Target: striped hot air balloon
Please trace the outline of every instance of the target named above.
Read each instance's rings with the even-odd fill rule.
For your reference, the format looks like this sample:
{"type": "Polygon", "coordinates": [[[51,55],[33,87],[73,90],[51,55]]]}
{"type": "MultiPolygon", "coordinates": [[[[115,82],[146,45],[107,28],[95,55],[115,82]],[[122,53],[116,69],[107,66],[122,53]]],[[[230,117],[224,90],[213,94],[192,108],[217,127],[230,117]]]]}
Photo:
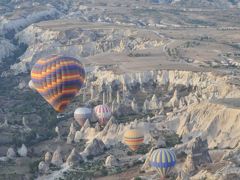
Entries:
{"type": "Polygon", "coordinates": [[[94,113],[100,125],[106,125],[111,116],[111,109],[105,104],[101,105],[99,105],[94,108],[94,113]]]}
{"type": "Polygon", "coordinates": [[[86,120],[91,118],[92,114],[92,113],[91,109],[84,107],[80,107],[76,109],[74,113],[74,117],[76,121],[77,121],[80,126],[83,126],[86,120]]]}
{"type": "Polygon", "coordinates": [[[142,143],[143,144],[144,139],[144,135],[143,134],[140,130],[136,129],[131,129],[127,130],[124,134],[124,142],[132,151],[136,151],[139,147],[142,143]]]}
{"type": "Polygon", "coordinates": [[[82,64],[76,59],[71,57],[67,57],[63,56],[54,55],[46,58],[39,59],[33,67],[31,73],[31,77],[33,84],[35,88],[52,107],[58,112],[62,112],[80,90],[84,81],[85,76],[85,72],[82,64]]]}
{"type": "Polygon", "coordinates": [[[173,167],[175,166],[176,162],[176,157],[175,153],[171,150],[169,149],[162,148],[154,150],[150,156],[150,165],[156,169],[163,179],[164,178],[165,178],[173,167]]]}

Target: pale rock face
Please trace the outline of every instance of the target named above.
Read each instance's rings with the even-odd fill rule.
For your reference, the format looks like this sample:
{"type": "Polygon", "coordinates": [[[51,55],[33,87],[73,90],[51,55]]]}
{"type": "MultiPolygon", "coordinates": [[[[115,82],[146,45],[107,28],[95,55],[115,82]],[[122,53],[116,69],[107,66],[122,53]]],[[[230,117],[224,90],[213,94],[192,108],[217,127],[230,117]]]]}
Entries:
{"type": "Polygon", "coordinates": [[[48,163],[47,163],[43,161],[41,161],[38,166],[39,173],[45,174],[49,171],[49,167],[48,163]]]}
{"type": "Polygon", "coordinates": [[[44,157],[44,161],[47,163],[50,163],[52,158],[52,154],[49,152],[47,152],[44,157]]]}
{"type": "Polygon", "coordinates": [[[73,148],[71,152],[66,161],[67,165],[71,167],[74,166],[79,165],[79,162],[80,164],[83,160],[83,159],[80,154],[77,153],[75,148],[73,148]]]}
{"type": "Polygon", "coordinates": [[[240,133],[238,129],[240,128],[238,121],[239,121],[239,113],[240,113],[239,109],[226,106],[223,104],[226,101],[228,104],[227,100],[221,100],[219,103],[214,103],[203,101],[201,103],[188,106],[187,111],[180,118],[180,123],[177,129],[177,134],[181,135],[183,142],[187,142],[190,137],[194,137],[201,136],[207,139],[210,148],[216,148],[214,147],[223,148],[229,147],[233,148],[237,146],[240,133]],[[186,114],[190,114],[187,117],[186,114]]]}
{"type": "Polygon", "coordinates": [[[101,130],[100,124],[97,122],[95,126],[95,130],[96,132],[100,132],[101,130]]]}
{"type": "Polygon", "coordinates": [[[194,165],[192,154],[189,154],[187,157],[185,163],[184,161],[183,169],[184,173],[189,174],[189,175],[194,173],[195,172],[197,167],[194,165]]]}
{"type": "Polygon", "coordinates": [[[25,131],[30,132],[31,130],[31,129],[27,124],[27,122],[24,116],[22,119],[22,123],[25,129],[25,131]]]}
{"type": "Polygon", "coordinates": [[[9,126],[7,117],[4,118],[4,123],[0,125],[0,128],[7,128],[9,126]]]}
{"type": "Polygon", "coordinates": [[[76,128],[75,128],[73,123],[71,123],[70,129],[67,139],[67,144],[71,144],[74,140],[76,132],[76,128]]]}
{"type": "Polygon", "coordinates": [[[181,97],[179,101],[179,107],[180,109],[186,107],[187,103],[184,97],[181,97]]]}
{"type": "Polygon", "coordinates": [[[54,8],[47,8],[47,9],[36,12],[28,12],[27,15],[23,15],[22,18],[12,19],[14,20],[4,19],[0,24],[0,32],[5,33],[6,33],[12,30],[15,30],[16,32],[21,29],[25,27],[29,26],[29,25],[39,21],[39,20],[43,19],[48,16],[52,17],[57,17],[57,16],[59,12],[54,8]]]}
{"type": "Polygon", "coordinates": [[[16,50],[16,47],[7,40],[5,39],[0,39],[0,62],[5,58],[13,55],[15,50],[16,50]]]}
{"type": "Polygon", "coordinates": [[[166,141],[164,137],[162,136],[160,136],[157,141],[156,146],[158,148],[165,148],[166,146],[166,141]]]}
{"type": "Polygon", "coordinates": [[[84,151],[84,154],[85,152],[88,156],[92,155],[93,156],[97,156],[103,154],[106,148],[105,145],[102,140],[97,139],[93,139],[86,147],[84,151]]]}
{"type": "Polygon", "coordinates": [[[95,86],[91,86],[90,91],[91,96],[90,99],[93,100],[95,98],[96,94],[94,87],[95,86]]]}
{"type": "Polygon", "coordinates": [[[177,173],[179,174],[178,175],[176,180],[190,180],[189,175],[182,171],[181,171],[177,173]]]}
{"type": "Polygon", "coordinates": [[[19,89],[24,89],[27,85],[28,84],[24,81],[21,81],[18,86],[19,89]]]}
{"type": "Polygon", "coordinates": [[[107,157],[105,161],[105,167],[110,168],[114,167],[119,166],[119,161],[115,156],[111,155],[107,157]]]}
{"type": "Polygon", "coordinates": [[[56,166],[60,167],[63,163],[63,159],[61,154],[61,150],[60,147],[58,147],[53,154],[51,162],[53,164],[56,166]]]}
{"type": "Polygon", "coordinates": [[[85,130],[91,127],[90,123],[91,122],[87,119],[84,124],[82,128],[81,129],[82,133],[83,132],[87,131],[85,130]]]}
{"type": "Polygon", "coordinates": [[[113,86],[109,85],[107,91],[107,102],[110,103],[112,102],[112,91],[113,93],[112,87],[113,86]]]}
{"type": "Polygon", "coordinates": [[[162,76],[160,80],[158,81],[164,85],[167,85],[169,82],[169,72],[164,70],[162,73],[162,76]]]}
{"type": "Polygon", "coordinates": [[[221,159],[229,161],[233,163],[237,166],[240,166],[240,146],[238,146],[232,151],[231,151],[224,155],[225,156],[221,159]]]}
{"type": "Polygon", "coordinates": [[[134,112],[137,113],[139,112],[139,108],[135,98],[134,98],[132,102],[131,103],[131,107],[134,112]]]}
{"type": "Polygon", "coordinates": [[[80,142],[81,139],[84,139],[84,133],[81,131],[76,131],[74,139],[74,142],[80,142]]]}
{"type": "Polygon", "coordinates": [[[179,106],[179,100],[177,94],[177,90],[175,90],[175,91],[172,98],[170,99],[169,104],[174,108],[178,108],[179,106]]]}
{"type": "Polygon", "coordinates": [[[103,101],[102,99],[103,104],[106,104],[107,100],[106,97],[107,99],[106,94],[107,93],[103,92],[103,101]]]}
{"type": "Polygon", "coordinates": [[[112,103],[111,109],[113,113],[117,110],[118,104],[116,100],[113,100],[112,103]]]}
{"type": "Polygon", "coordinates": [[[7,155],[6,153],[7,158],[12,159],[14,159],[16,157],[16,153],[13,148],[9,148],[7,151],[7,155]]]}
{"type": "Polygon", "coordinates": [[[61,134],[58,126],[55,127],[55,132],[57,133],[57,137],[56,141],[60,141],[61,139],[61,134]]]}
{"type": "Polygon", "coordinates": [[[117,93],[117,104],[120,104],[121,102],[120,96],[120,92],[118,90],[117,93]]]}
{"type": "Polygon", "coordinates": [[[143,106],[143,110],[144,112],[148,112],[149,110],[149,105],[150,103],[148,99],[147,98],[144,102],[143,106]]]}
{"type": "Polygon", "coordinates": [[[19,148],[17,152],[18,152],[18,154],[22,157],[26,157],[27,156],[27,152],[28,152],[27,148],[23,143],[21,147],[22,148],[19,148]]]}
{"type": "Polygon", "coordinates": [[[159,102],[157,97],[155,96],[157,95],[153,95],[150,102],[149,103],[149,109],[151,110],[155,110],[159,109],[159,102]]]}

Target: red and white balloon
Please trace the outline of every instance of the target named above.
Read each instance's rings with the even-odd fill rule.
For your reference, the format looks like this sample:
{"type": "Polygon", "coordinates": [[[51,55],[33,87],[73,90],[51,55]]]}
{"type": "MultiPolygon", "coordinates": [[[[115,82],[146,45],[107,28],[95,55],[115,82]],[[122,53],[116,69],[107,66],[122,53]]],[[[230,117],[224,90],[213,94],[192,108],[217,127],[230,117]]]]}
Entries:
{"type": "Polygon", "coordinates": [[[105,125],[106,125],[112,114],[111,111],[111,109],[105,104],[101,105],[99,105],[94,108],[94,113],[100,125],[104,126],[105,125]]]}

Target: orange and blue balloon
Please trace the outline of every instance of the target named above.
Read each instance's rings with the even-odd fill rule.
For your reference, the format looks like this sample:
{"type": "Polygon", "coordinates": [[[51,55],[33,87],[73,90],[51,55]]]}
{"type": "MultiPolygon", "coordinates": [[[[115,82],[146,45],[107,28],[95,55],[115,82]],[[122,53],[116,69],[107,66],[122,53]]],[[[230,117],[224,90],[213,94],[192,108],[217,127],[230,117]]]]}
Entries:
{"type": "Polygon", "coordinates": [[[31,79],[35,89],[39,92],[46,101],[58,112],[63,112],[67,106],[80,90],[84,82],[85,76],[85,71],[83,66],[77,59],[70,57],[54,55],[49,57],[39,59],[33,67],[31,73],[31,79]]]}

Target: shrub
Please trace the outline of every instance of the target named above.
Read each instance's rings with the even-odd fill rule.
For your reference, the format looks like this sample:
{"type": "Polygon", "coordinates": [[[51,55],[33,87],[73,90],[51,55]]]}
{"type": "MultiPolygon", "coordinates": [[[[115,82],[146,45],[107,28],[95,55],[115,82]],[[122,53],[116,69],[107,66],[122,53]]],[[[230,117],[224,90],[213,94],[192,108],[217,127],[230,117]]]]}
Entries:
{"type": "Polygon", "coordinates": [[[108,175],[108,171],[103,167],[100,171],[102,176],[107,176],[108,175]]]}
{"type": "Polygon", "coordinates": [[[141,178],[139,177],[135,177],[134,180],[141,180],[141,178]]]}
{"type": "Polygon", "coordinates": [[[129,156],[130,156],[134,153],[132,151],[128,151],[127,154],[129,156]]]}

